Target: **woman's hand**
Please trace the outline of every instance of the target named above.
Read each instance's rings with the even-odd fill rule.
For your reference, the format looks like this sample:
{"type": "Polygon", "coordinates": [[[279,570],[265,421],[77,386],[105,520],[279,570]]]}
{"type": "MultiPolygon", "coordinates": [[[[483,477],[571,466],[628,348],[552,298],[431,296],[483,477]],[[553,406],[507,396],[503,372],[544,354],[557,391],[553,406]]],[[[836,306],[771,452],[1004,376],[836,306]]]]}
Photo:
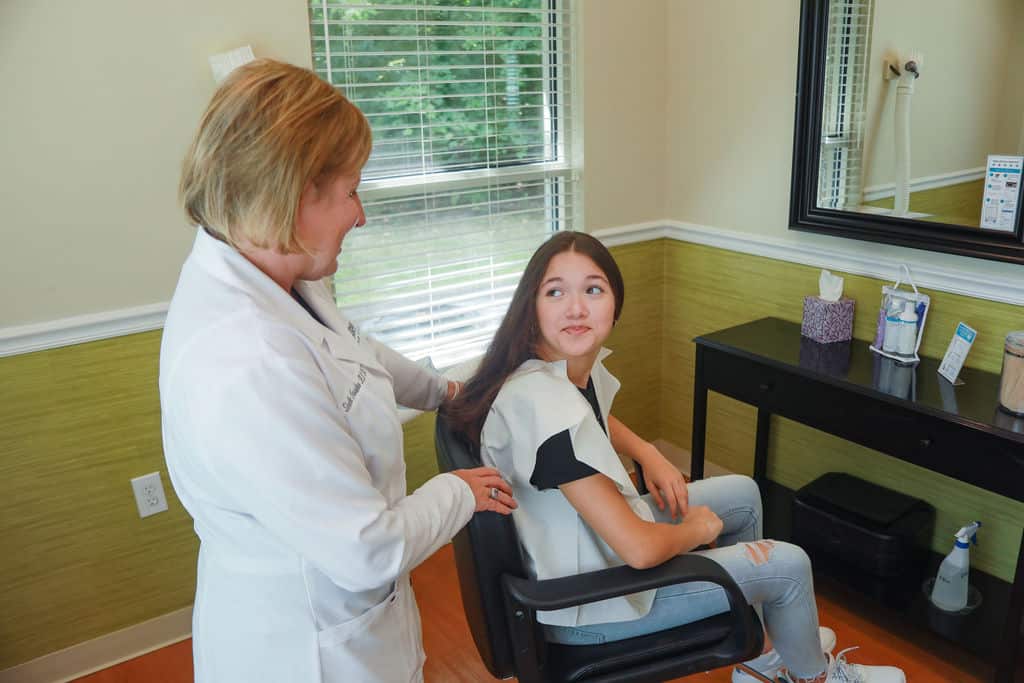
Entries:
{"type": "Polygon", "coordinates": [[[489,467],[479,467],[470,469],[455,470],[451,472],[460,478],[470,486],[476,500],[476,511],[491,511],[507,515],[518,506],[512,495],[512,490],[509,484],[502,478],[500,473],[497,469],[489,467]]]}
{"type": "Polygon", "coordinates": [[[708,506],[698,505],[690,508],[679,526],[689,528],[693,535],[691,538],[696,541],[693,547],[704,545],[712,545],[721,533],[723,526],[722,520],[708,506]]]}
{"type": "Polygon", "coordinates": [[[645,483],[652,498],[660,510],[664,510],[667,501],[673,520],[679,515],[686,515],[689,507],[688,498],[687,482],[681,472],[670,462],[649,442],[644,442],[644,453],[638,458],[634,458],[641,464],[645,483]]]}
{"type": "Polygon", "coordinates": [[[447,392],[446,401],[450,401],[454,399],[462,389],[462,383],[457,381],[452,380],[448,380],[447,385],[447,392]]]}

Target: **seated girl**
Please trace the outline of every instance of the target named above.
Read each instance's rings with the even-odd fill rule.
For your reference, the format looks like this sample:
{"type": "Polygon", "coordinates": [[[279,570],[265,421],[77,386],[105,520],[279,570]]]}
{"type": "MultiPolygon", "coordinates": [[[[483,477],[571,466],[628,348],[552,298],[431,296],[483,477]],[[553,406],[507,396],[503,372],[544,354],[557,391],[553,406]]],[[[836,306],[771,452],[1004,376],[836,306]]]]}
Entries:
{"type": "MultiPolygon", "coordinates": [[[[513,514],[529,566],[539,579],[549,579],[626,564],[640,569],[655,566],[680,553],[697,552],[719,563],[737,582],[749,603],[760,606],[768,635],[765,653],[747,664],[770,678],[799,681],[902,683],[906,678],[898,668],[857,665],[832,655],[835,633],[819,626],[809,559],[798,546],[763,539],[759,488],[749,477],[730,475],[690,483],[653,447],[609,413],[619,383],[601,363],[610,352],[601,347],[621,314],[624,290],[621,274],[610,253],[597,239],[583,233],[562,232],[541,245],[528,264],[505,317],[478,370],[446,413],[454,429],[479,450],[483,461],[500,469],[511,482],[519,506],[513,514]],[[640,464],[650,493],[640,497],[616,453],[626,454],[640,464]]],[[[609,642],[667,629],[727,611],[725,591],[711,583],[693,582],[538,614],[548,640],[569,645],[609,642]]],[[[736,683],[755,680],[737,667],[731,678],[736,683]]]]}

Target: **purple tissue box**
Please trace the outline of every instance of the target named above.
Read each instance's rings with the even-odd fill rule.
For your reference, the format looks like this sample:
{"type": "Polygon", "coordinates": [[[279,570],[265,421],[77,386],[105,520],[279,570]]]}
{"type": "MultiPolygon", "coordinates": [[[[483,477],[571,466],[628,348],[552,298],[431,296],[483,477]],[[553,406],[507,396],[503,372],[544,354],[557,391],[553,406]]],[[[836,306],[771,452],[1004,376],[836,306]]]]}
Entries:
{"type": "Polygon", "coordinates": [[[817,296],[805,296],[801,329],[802,335],[820,343],[847,341],[852,338],[853,321],[855,301],[847,296],[835,302],[826,301],[817,296]]]}

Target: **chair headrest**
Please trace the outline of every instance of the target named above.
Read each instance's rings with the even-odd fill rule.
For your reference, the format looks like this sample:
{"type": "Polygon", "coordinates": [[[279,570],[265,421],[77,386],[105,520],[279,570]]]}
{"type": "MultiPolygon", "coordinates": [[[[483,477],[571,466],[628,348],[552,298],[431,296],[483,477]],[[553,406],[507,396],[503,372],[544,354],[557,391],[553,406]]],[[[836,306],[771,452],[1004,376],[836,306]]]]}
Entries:
{"type": "Polygon", "coordinates": [[[437,418],[435,437],[439,466],[445,471],[478,467],[482,464],[478,453],[471,451],[470,446],[454,433],[444,416],[439,414],[437,418]]]}

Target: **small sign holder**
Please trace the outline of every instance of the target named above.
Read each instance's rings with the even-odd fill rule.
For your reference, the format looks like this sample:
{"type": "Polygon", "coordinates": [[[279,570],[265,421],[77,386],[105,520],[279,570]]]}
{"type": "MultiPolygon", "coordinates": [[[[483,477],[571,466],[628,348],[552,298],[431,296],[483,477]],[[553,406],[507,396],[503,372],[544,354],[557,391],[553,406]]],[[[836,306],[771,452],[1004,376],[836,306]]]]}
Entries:
{"type": "Polygon", "coordinates": [[[986,167],[986,173],[981,212],[980,228],[1011,232],[1015,230],[1017,213],[1020,203],[1021,180],[1024,169],[1024,156],[989,155],[986,167]]]}

